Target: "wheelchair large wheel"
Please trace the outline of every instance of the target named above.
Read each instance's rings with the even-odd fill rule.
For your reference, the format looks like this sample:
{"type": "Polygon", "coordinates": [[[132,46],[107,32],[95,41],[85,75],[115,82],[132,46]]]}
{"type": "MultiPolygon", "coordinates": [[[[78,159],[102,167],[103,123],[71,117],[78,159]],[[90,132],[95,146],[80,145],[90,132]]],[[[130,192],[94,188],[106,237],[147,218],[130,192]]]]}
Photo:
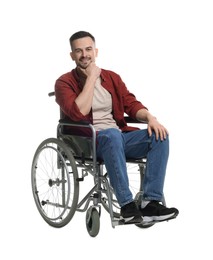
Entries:
{"type": "Polygon", "coordinates": [[[77,180],[78,174],[76,164],[73,156],[67,145],[61,140],[54,138],[50,138],[45,140],[40,144],[35,153],[32,164],[31,175],[32,190],[34,199],[39,212],[45,221],[51,226],[59,228],[65,226],[72,218],[76,210],[79,194],[79,184],[77,180]]]}

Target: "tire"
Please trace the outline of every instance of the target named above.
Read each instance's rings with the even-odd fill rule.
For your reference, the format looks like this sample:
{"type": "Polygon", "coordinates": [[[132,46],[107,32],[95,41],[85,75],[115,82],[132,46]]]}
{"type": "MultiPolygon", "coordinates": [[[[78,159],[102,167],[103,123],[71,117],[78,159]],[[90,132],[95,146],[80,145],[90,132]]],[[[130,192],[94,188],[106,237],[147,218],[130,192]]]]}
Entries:
{"type": "Polygon", "coordinates": [[[79,184],[77,180],[78,174],[76,164],[72,153],[66,144],[61,140],[54,138],[50,138],[43,141],[38,147],[33,158],[31,172],[31,181],[33,197],[38,210],[43,219],[50,225],[57,228],[63,227],[68,224],[74,215],[77,206],[79,194],[79,184]]]}
{"type": "Polygon", "coordinates": [[[96,208],[95,207],[91,207],[87,210],[86,217],[86,224],[87,230],[90,236],[93,237],[97,236],[99,232],[100,228],[100,216],[96,208]]]}

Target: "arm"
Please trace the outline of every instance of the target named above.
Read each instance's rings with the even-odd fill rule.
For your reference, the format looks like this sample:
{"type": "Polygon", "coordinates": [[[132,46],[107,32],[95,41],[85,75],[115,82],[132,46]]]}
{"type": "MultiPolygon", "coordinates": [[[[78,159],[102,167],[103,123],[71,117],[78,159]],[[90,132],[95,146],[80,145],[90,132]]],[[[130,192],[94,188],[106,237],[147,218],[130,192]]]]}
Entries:
{"type": "Polygon", "coordinates": [[[90,111],[91,110],[94,92],[95,83],[98,77],[100,76],[101,70],[100,68],[96,66],[94,62],[91,62],[87,68],[86,69],[78,68],[81,74],[82,72],[86,78],[85,84],[82,91],[75,100],[75,102],[77,105],[80,111],[83,115],[87,115],[90,111]]]}
{"type": "Polygon", "coordinates": [[[160,124],[156,118],[156,117],[153,116],[148,110],[144,109],[140,109],[136,114],[136,119],[140,121],[147,121],[148,125],[148,132],[150,137],[152,133],[153,130],[155,133],[157,141],[160,137],[160,139],[162,142],[164,138],[165,140],[168,134],[168,131],[164,126],[160,124]]]}

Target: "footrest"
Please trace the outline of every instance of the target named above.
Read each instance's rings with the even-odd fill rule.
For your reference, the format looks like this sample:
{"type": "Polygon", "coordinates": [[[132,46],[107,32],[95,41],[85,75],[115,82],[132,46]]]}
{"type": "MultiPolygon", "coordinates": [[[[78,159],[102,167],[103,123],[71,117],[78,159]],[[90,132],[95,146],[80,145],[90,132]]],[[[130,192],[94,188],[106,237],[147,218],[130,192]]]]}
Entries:
{"type": "Polygon", "coordinates": [[[113,221],[113,223],[115,226],[118,225],[122,225],[137,224],[141,224],[143,222],[142,218],[135,218],[131,219],[131,220],[127,222],[126,223],[124,219],[118,219],[113,221]]]}

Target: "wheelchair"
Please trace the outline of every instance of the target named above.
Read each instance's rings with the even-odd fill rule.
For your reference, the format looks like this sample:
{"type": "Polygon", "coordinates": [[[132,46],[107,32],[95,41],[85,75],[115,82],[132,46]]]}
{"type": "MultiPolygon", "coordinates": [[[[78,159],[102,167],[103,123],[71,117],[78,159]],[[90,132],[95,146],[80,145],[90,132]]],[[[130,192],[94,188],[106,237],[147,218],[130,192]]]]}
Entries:
{"type": "MultiPolygon", "coordinates": [[[[76,212],[86,212],[85,222],[88,233],[91,237],[97,236],[100,229],[100,223],[101,209],[103,208],[110,214],[111,223],[113,228],[119,225],[125,225],[124,221],[120,217],[120,208],[110,184],[107,172],[105,168],[104,162],[97,159],[96,152],[96,132],[92,124],[85,122],[73,122],[69,120],[60,119],[57,128],[57,137],[47,139],[41,142],[35,152],[32,163],[31,174],[31,181],[33,197],[38,210],[42,218],[51,226],[57,228],[65,227],[71,220],[76,212]],[[88,130],[92,133],[91,137],[66,134],[64,130],[67,127],[75,128],[77,132],[80,127],[88,130]],[[81,187],[88,177],[92,183],[81,188],[81,187]]],[[[143,194],[142,188],[143,178],[146,166],[146,158],[134,159],[127,159],[126,160],[130,188],[133,194],[135,202],[139,205],[143,194]]],[[[154,222],[145,223],[131,223],[140,228],[148,228],[155,224],[154,222]]],[[[125,117],[127,123],[139,123],[127,117],[125,117]]],[[[51,92],[48,96],[53,96],[55,92],[51,92]]],[[[163,202],[165,206],[165,199],[163,202]]]]}

